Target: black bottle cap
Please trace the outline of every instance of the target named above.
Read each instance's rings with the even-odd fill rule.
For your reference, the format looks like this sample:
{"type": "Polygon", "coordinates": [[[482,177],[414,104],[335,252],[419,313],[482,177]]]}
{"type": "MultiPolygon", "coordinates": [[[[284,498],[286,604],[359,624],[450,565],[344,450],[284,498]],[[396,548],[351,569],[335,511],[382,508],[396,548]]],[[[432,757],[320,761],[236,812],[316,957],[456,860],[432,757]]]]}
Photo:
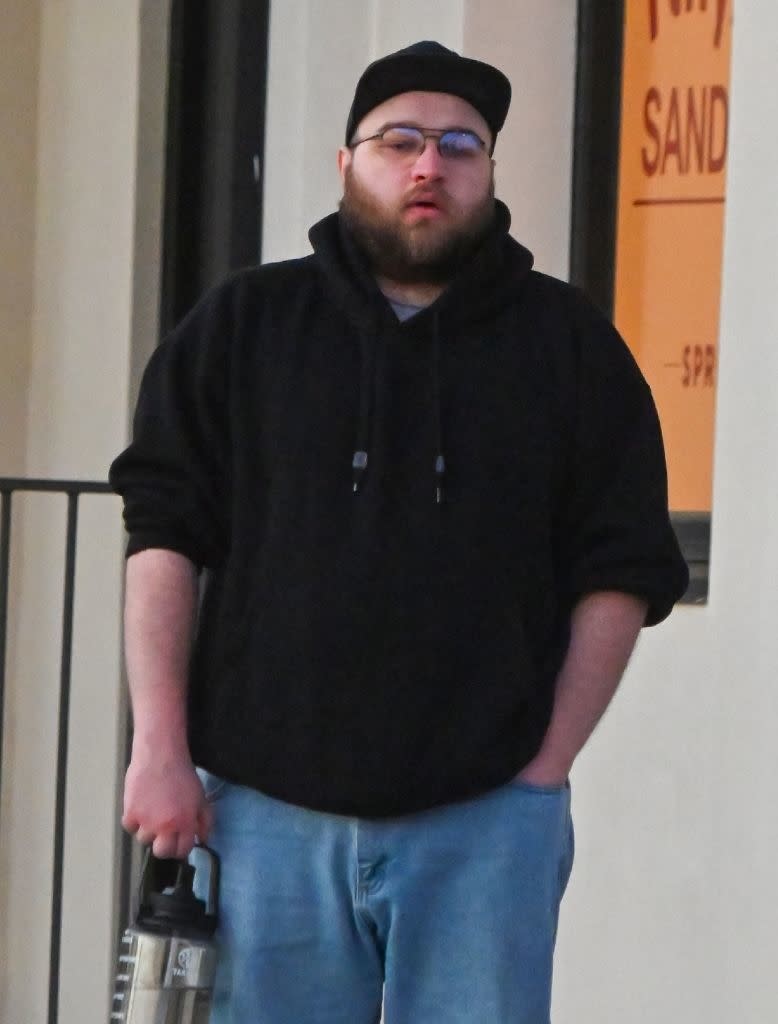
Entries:
{"type": "Polygon", "coordinates": [[[198,846],[192,851],[191,858],[197,860],[205,853],[209,863],[208,900],[199,899],[195,894],[194,883],[196,874],[203,869],[202,860],[198,867],[188,861],[157,858],[149,850],[146,855],[141,874],[136,922],[138,926],[155,932],[207,937],[213,935],[217,925],[218,858],[214,852],[203,846],[198,846]]]}

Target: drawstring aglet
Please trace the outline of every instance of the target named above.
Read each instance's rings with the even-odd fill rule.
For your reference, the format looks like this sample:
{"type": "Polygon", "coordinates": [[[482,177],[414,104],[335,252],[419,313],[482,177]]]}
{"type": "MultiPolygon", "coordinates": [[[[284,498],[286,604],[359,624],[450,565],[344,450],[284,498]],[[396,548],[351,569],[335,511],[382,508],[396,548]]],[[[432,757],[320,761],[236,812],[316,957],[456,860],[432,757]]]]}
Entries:
{"type": "Polygon", "coordinates": [[[360,487],[368,462],[368,456],[366,451],[359,450],[354,452],[352,461],[353,481],[353,491],[356,495],[360,487]]]}
{"type": "Polygon", "coordinates": [[[444,492],[443,483],[446,469],[444,455],[438,454],[435,460],[436,488],[436,503],[439,505],[443,503],[444,497],[444,492]]]}

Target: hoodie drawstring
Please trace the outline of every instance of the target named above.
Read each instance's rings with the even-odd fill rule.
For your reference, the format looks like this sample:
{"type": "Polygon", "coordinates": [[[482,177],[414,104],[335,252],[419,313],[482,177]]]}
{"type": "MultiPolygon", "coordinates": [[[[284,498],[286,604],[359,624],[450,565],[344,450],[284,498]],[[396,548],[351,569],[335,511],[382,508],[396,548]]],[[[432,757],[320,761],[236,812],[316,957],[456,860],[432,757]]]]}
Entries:
{"type": "MultiPolygon", "coordinates": [[[[357,445],[352,458],[352,485],[355,495],[361,489],[368,466],[369,456],[370,425],[372,398],[375,385],[374,380],[374,345],[368,342],[361,345],[361,362],[359,412],[359,418],[357,432],[357,445]]],[[[446,464],[443,452],[442,424],[441,377],[440,367],[441,357],[441,347],[439,333],[439,317],[436,311],[433,316],[432,361],[433,411],[435,451],[434,466],[435,488],[435,499],[437,504],[442,504],[445,499],[444,481],[445,483],[446,464]]]]}
{"type": "Polygon", "coordinates": [[[439,332],[439,316],[436,310],[433,315],[433,365],[432,369],[433,381],[433,394],[435,429],[435,455],[434,468],[436,487],[436,504],[442,504],[445,496],[444,485],[446,466],[443,451],[442,426],[441,377],[440,369],[441,351],[439,332]]]}
{"type": "Polygon", "coordinates": [[[353,493],[358,493],[362,484],[368,465],[368,457],[371,411],[371,400],[374,387],[374,345],[367,341],[361,345],[361,364],[359,410],[359,417],[357,435],[357,446],[352,459],[352,475],[353,493]]]}

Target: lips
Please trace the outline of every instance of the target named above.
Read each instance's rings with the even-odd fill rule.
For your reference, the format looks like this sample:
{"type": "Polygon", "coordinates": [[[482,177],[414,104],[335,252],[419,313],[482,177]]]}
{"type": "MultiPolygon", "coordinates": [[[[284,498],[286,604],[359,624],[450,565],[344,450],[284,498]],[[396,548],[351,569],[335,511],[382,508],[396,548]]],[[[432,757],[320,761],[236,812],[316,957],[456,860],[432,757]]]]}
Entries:
{"type": "Polygon", "coordinates": [[[415,203],[406,207],[404,215],[409,222],[416,223],[438,221],[446,216],[439,206],[432,204],[425,205],[420,203],[415,203]]]}
{"type": "Polygon", "coordinates": [[[440,198],[433,194],[426,194],[422,193],[411,198],[411,200],[406,204],[406,208],[419,210],[440,211],[445,207],[440,198]]]}

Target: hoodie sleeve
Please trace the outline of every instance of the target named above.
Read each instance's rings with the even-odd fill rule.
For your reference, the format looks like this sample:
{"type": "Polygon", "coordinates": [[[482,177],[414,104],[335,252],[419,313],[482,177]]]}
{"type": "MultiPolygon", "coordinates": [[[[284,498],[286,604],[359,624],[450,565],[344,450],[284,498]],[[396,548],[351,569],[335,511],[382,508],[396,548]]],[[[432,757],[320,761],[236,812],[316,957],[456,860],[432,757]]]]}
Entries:
{"type": "Polygon", "coordinates": [[[664,620],[688,586],[688,571],[669,518],[665,456],[660,426],[652,394],[626,344],[613,326],[583,298],[576,312],[578,340],[578,388],[565,523],[568,579],[572,602],[593,591],[616,590],[634,594],[648,601],[647,626],[664,620]]]}
{"type": "Polygon", "coordinates": [[[124,500],[124,521],[129,535],[127,557],[146,548],[163,548],[181,553],[199,567],[218,565],[228,547],[228,485],[229,463],[228,422],[228,354],[232,320],[228,289],[223,286],[207,294],[154,352],[143,375],[130,444],[114,461],[109,472],[110,485],[124,500]]]}

